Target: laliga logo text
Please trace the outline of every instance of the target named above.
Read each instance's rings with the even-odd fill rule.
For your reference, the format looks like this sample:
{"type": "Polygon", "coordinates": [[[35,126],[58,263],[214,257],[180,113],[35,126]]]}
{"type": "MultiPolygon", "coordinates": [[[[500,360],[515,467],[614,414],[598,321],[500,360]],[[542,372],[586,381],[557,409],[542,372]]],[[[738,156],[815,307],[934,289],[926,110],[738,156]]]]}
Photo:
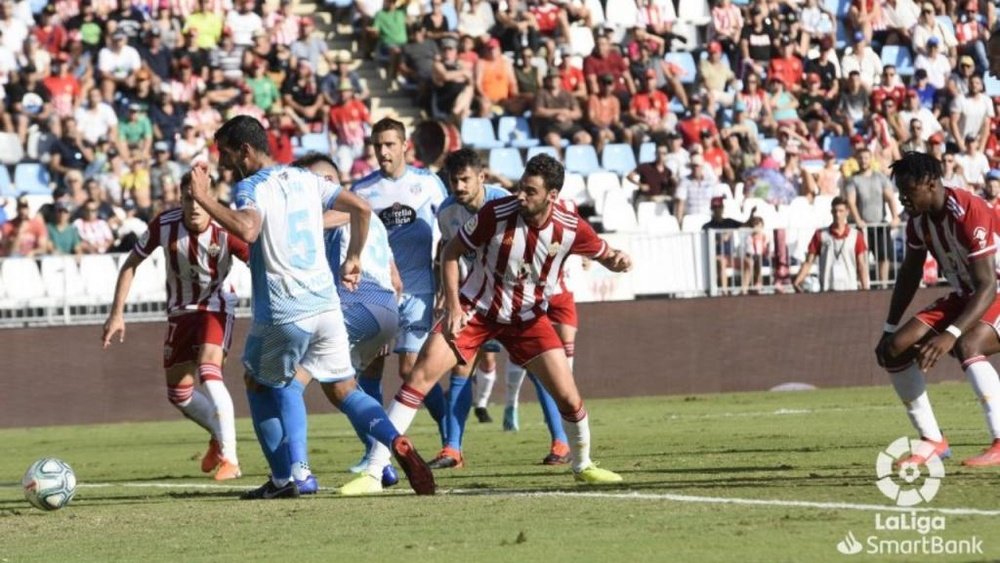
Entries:
{"type": "MultiPolygon", "coordinates": [[[[977,535],[958,540],[945,538],[940,534],[946,530],[946,517],[937,515],[919,515],[917,511],[887,513],[875,513],[874,530],[897,535],[903,532],[916,533],[919,537],[899,538],[870,535],[860,540],[850,530],[836,546],[839,553],[846,555],[855,555],[863,552],[872,555],[928,555],[983,554],[982,540],[977,535]]],[[[933,446],[922,441],[901,437],[893,442],[883,451],[879,453],[876,461],[877,485],[879,491],[900,507],[911,507],[932,500],[938,492],[945,474],[943,463],[933,450],[933,446]],[[911,454],[927,460],[922,464],[899,460],[909,459],[911,454]]]]}

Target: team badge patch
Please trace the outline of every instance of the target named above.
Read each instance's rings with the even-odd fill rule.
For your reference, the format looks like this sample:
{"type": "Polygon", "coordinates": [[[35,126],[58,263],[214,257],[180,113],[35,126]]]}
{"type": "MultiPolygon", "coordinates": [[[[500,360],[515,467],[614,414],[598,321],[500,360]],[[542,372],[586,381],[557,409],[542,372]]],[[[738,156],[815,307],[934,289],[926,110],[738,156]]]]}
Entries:
{"type": "Polygon", "coordinates": [[[981,227],[977,227],[973,232],[973,236],[976,240],[980,248],[985,248],[987,245],[987,232],[985,228],[981,227]]]}
{"type": "Polygon", "coordinates": [[[562,244],[559,242],[554,242],[548,246],[548,256],[552,257],[558,254],[562,248],[562,244]]]}
{"type": "Polygon", "coordinates": [[[478,225],[478,216],[474,215],[465,223],[464,228],[465,233],[470,236],[474,233],[478,225]]]}
{"type": "Polygon", "coordinates": [[[209,255],[213,257],[217,257],[221,251],[221,247],[215,243],[213,243],[208,246],[207,251],[209,255]]]}

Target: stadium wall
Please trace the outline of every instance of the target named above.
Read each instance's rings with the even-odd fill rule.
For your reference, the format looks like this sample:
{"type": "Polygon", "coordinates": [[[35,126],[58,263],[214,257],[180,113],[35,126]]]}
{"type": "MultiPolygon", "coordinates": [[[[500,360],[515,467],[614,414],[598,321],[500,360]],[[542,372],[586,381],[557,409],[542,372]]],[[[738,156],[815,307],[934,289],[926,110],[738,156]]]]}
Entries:
{"type": "MultiPolygon", "coordinates": [[[[579,384],[586,398],[766,390],[783,383],[800,382],[822,387],[883,385],[887,378],[875,364],[873,352],[887,309],[890,291],[862,292],[596,303],[579,305],[580,331],[576,348],[579,384]]],[[[164,323],[130,323],[124,343],[102,351],[99,325],[2,330],[3,390],[0,394],[0,427],[9,427],[172,419],[179,416],[167,401],[160,360],[164,323]]],[[[224,372],[240,417],[247,415],[239,361],[231,361],[224,372]]],[[[931,373],[934,381],[963,378],[955,362],[945,361],[931,373]]],[[[327,412],[333,409],[314,385],[307,394],[311,412],[327,412]]],[[[238,320],[232,358],[238,360],[249,321],[238,320]]],[[[390,398],[398,384],[394,360],[387,361],[386,396],[390,398]]],[[[914,302],[921,307],[945,292],[939,289],[921,291],[914,302]]],[[[493,401],[502,403],[503,383],[496,385],[493,401]]],[[[533,401],[533,392],[526,383],[522,396],[533,401]]]]}

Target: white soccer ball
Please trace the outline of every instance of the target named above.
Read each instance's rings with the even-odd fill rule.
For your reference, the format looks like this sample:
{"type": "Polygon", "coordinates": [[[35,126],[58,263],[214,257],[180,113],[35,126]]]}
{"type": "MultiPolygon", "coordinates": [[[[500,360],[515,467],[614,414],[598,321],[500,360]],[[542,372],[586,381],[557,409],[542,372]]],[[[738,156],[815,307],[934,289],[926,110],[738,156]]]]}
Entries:
{"type": "Polygon", "coordinates": [[[69,503],[74,496],[77,484],[75,475],[71,467],[63,461],[55,458],[43,458],[36,461],[27,469],[22,480],[22,485],[25,497],[31,505],[39,509],[48,511],[60,509],[69,503]]]}

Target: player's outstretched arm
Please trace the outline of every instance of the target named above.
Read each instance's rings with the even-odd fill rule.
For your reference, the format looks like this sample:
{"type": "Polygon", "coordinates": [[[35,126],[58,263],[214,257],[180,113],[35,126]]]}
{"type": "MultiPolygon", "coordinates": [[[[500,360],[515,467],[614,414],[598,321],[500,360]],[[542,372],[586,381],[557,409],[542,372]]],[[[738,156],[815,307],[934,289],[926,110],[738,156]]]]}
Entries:
{"type": "Polygon", "coordinates": [[[371,208],[365,200],[351,192],[346,190],[340,190],[333,204],[333,210],[344,212],[350,214],[351,235],[346,257],[341,267],[341,275],[342,283],[351,291],[355,290],[360,282],[362,267],[360,255],[367,239],[371,214],[371,208]]]}
{"type": "Polygon", "coordinates": [[[133,251],[127,258],[120,270],[115,289],[114,298],[109,315],[104,324],[102,338],[103,348],[107,349],[117,333],[120,342],[124,342],[125,333],[124,306],[138,267],[145,258],[133,251]]]}
{"type": "Polygon", "coordinates": [[[613,272],[626,272],[630,270],[632,265],[631,259],[629,255],[623,251],[609,247],[608,251],[604,255],[597,259],[604,267],[613,272]]]}
{"type": "Polygon", "coordinates": [[[194,165],[191,172],[191,178],[190,193],[194,200],[229,233],[250,244],[254,243],[259,235],[262,223],[260,214],[254,209],[248,209],[235,210],[223,205],[213,197],[210,191],[211,185],[207,163],[201,162],[194,165]]]}
{"type": "Polygon", "coordinates": [[[467,248],[459,237],[455,237],[446,245],[442,259],[442,289],[444,304],[444,334],[446,338],[451,339],[458,335],[465,326],[467,319],[460,302],[459,291],[460,274],[459,261],[467,248]]]}

